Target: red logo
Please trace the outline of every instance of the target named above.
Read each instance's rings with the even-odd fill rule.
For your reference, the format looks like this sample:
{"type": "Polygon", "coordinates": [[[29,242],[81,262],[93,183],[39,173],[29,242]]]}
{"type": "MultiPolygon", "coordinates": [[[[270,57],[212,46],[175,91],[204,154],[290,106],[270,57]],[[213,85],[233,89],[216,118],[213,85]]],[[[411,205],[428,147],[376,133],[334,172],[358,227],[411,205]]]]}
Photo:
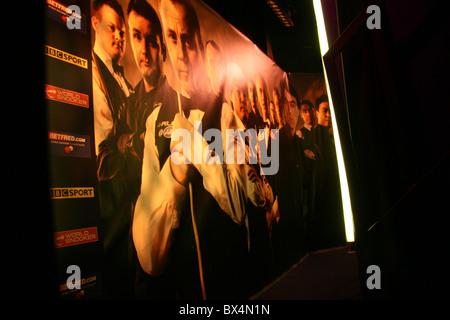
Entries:
{"type": "Polygon", "coordinates": [[[97,227],[91,227],[87,228],[72,230],[57,232],[56,231],[54,235],[55,239],[55,247],[58,248],[76,245],[93,242],[98,241],[97,227]]]}
{"type": "Polygon", "coordinates": [[[60,88],[46,84],[45,85],[45,95],[47,99],[70,104],[82,107],[89,108],[89,100],[88,95],[65,89],[60,88]]]}

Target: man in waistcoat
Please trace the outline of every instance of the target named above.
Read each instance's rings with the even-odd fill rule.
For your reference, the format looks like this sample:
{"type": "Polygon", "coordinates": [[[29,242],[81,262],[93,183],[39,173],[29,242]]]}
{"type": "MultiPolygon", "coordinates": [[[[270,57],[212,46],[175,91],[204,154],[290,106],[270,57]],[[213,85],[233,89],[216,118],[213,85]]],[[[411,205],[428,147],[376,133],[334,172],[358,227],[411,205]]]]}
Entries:
{"type": "MultiPolygon", "coordinates": [[[[203,132],[210,128],[221,129],[222,101],[206,86],[208,80],[204,65],[204,50],[199,23],[194,7],[187,0],[162,0],[161,5],[161,20],[169,57],[179,86],[177,91],[169,87],[167,96],[147,119],[142,174],[141,193],[137,201],[133,223],[133,239],[140,265],[145,272],[153,276],[161,276],[166,282],[166,287],[172,289],[173,297],[188,299],[244,298],[249,296],[245,291],[247,243],[244,224],[246,195],[245,188],[237,167],[213,163],[173,163],[171,151],[175,144],[171,134],[178,129],[188,130],[194,137],[194,121],[201,121],[203,132]]],[[[208,155],[213,155],[204,139],[202,144],[208,155]]]]}
{"type": "Polygon", "coordinates": [[[122,126],[118,122],[125,117],[126,111],[126,99],[132,90],[131,86],[125,78],[123,68],[120,64],[120,59],[123,57],[125,48],[125,21],[123,9],[116,0],[96,0],[93,4],[93,9],[91,21],[93,29],[95,33],[95,41],[92,54],[93,60],[93,97],[94,121],[96,154],[99,154],[99,145],[116,126],[122,126]]]}

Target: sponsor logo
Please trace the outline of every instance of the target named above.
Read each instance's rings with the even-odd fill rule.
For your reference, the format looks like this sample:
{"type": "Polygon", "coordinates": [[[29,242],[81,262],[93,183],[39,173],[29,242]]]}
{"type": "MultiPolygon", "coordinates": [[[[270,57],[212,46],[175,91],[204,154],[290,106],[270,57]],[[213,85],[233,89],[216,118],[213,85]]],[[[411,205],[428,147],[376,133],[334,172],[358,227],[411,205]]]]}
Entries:
{"type": "Polygon", "coordinates": [[[161,121],[157,126],[157,128],[159,128],[158,132],[158,136],[161,137],[163,136],[169,139],[171,138],[173,126],[172,125],[169,121],[161,121]]]}
{"type": "Polygon", "coordinates": [[[85,34],[87,29],[86,24],[87,19],[86,15],[82,14],[79,6],[73,5],[67,6],[53,0],[46,0],[47,6],[47,17],[59,23],[66,25],[69,30],[75,29],[85,34]]]}
{"type": "Polygon", "coordinates": [[[50,188],[50,198],[53,199],[62,199],[83,198],[93,198],[94,196],[94,188],[92,187],[70,187],[66,188],[50,188]]]}
{"type": "Polygon", "coordinates": [[[65,89],[56,87],[51,85],[45,84],[45,95],[47,99],[74,105],[87,108],[89,107],[89,100],[88,95],[65,89]]]}
{"type": "Polygon", "coordinates": [[[90,158],[91,156],[90,140],[89,136],[77,134],[56,132],[49,132],[48,135],[50,146],[49,150],[51,154],[59,156],[69,156],[85,158],[90,158]]]}
{"type": "Polygon", "coordinates": [[[49,56],[66,62],[86,69],[88,68],[88,62],[87,60],[72,54],[63,51],[53,47],[46,45],[44,45],[44,53],[49,56]]]}
{"type": "Polygon", "coordinates": [[[55,248],[59,248],[77,245],[94,242],[98,241],[97,227],[92,227],[88,228],[84,228],[80,229],[55,232],[54,236],[55,242],[55,248]]]}
{"type": "Polygon", "coordinates": [[[101,287],[96,284],[101,283],[101,274],[98,272],[85,275],[81,275],[81,268],[75,279],[69,279],[73,281],[71,282],[67,281],[59,285],[59,290],[62,298],[66,300],[74,300],[87,299],[101,295],[101,287]],[[70,285],[73,289],[69,288],[70,285]]]}
{"type": "Polygon", "coordinates": [[[171,124],[167,126],[163,131],[164,138],[165,137],[170,139],[171,137],[173,127],[171,124]]]}

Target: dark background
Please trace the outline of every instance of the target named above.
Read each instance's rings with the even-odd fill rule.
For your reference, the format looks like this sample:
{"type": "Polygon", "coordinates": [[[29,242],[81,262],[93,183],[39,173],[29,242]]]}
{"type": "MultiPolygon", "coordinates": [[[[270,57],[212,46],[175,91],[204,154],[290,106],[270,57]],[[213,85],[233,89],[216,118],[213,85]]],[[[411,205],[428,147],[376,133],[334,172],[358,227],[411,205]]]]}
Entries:
{"type": "MultiPolygon", "coordinates": [[[[330,48],[360,14],[364,14],[368,5],[376,3],[381,9],[381,30],[370,31],[364,25],[346,44],[335,62],[341,81],[330,84],[343,92],[342,110],[336,110],[341,133],[349,180],[357,238],[356,245],[361,277],[362,299],[448,299],[450,295],[447,289],[450,283],[445,271],[450,252],[448,237],[449,216],[448,201],[450,176],[449,160],[450,142],[448,73],[450,69],[450,22],[445,18],[444,1],[410,1],[402,0],[368,1],[322,0],[330,48]],[[368,290],[365,285],[367,265],[379,265],[382,273],[382,290],[368,290]]],[[[265,1],[207,1],[209,5],[254,42],[288,73],[322,72],[312,1],[290,0],[277,1],[290,15],[295,27],[287,28],[279,22],[265,1]]]]}
{"type": "MultiPolygon", "coordinates": [[[[346,95],[338,126],[350,128],[342,136],[353,203],[357,239],[356,246],[362,280],[366,277],[365,269],[371,264],[379,265],[382,272],[382,290],[368,291],[362,282],[362,299],[443,299],[449,297],[448,259],[450,251],[448,237],[449,153],[449,92],[448,87],[450,24],[443,7],[444,1],[427,1],[381,0],[382,16],[381,42],[372,43],[372,31],[361,29],[342,51],[341,80],[340,86],[346,95]],[[383,60],[375,54],[383,50],[383,60]]],[[[2,55],[4,82],[1,129],[4,182],[6,191],[2,195],[2,227],[6,231],[3,243],[4,290],[10,298],[58,298],[55,276],[52,228],[48,199],[47,162],[47,136],[43,94],[43,48],[44,30],[39,22],[44,13],[42,4],[32,3],[19,14],[1,21],[2,30],[7,30],[2,55]],[[9,64],[15,68],[12,72],[7,69],[9,64]]],[[[293,73],[320,73],[322,68],[311,1],[281,1],[291,12],[294,28],[285,28],[271,12],[265,1],[207,0],[207,4],[254,42],[284,70],[293,73]]],[[[360,12],[365,10],[370,1],[323,0],[330,46],[360,12]]],[[[5,12],[18,12],[17,4],[9,4],[5,12]]]]}

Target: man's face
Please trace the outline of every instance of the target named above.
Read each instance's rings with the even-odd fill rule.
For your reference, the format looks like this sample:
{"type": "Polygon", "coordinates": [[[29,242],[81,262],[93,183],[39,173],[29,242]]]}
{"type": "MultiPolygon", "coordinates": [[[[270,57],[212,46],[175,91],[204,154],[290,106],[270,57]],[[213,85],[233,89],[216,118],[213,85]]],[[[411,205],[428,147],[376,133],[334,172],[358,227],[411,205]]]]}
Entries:
{"type": "Polygon", "coordinates": [[[269,104],[270,108],[269,107],[270,111],[270,116],[271,122],[278,122],[276,114],[275,106],[274,102],[271,101],[269,104]]]}
{"type": "Polygon", "coordinates": [[[115,63],[123,56],[125,48],[125,25],[123,20],[109,5],[103,5],[99,10],[98,17],[94,16],[92,20],[93,27],[96,33],[96,41],[115,63]]]}
{"type": "Polygon", "coordinates": [[[154,84],[159,78],[161,71],[161,67],[162,59],[160,55],[160,41],[159,37],[153,28],[151,22],[134,11],[131,11],[129,15],[128,21],[131,34],[131,43],[136,63],[143,76],[144,76],[149,84],[154,84]]]}
{"type": "Polygon", "coordinates": [[[223,59],[221,53],[215,48],[211,45],[208,45],[205,50],[206,54],[206,67],[208,75],[210,79],[212,89],[218,96],[221,92],[224,76],[223,63],[223,59]]]}
{"type": "Polygon", "coordinates": [[[234,109],[235,112],[239,119],[245,124],[247,121],[249,113],[247,107],[247,95],[246,91],[245,86],[240,86],[235,83],[234,82],[233,87],[231,94],[231,97],[234,109]]]}
{"type": "Polygon", "coordinates": [[[262,116],[265,121],[267,119],[269,115],[268,113],[268,109],[266,103],[266,94],[263,83],[262,79],[259,76],[255,82],[256,86],[256,89],[258,100],[260,103],[262,116]]]}
{"type": "Polygon", "coordinates": [[[326,127],[330,126],[331,122],[331,116],[329,108],[329,103],[327,102],[323,102],[319,104],[318,109],[316,112],[317,120],[318,124],[322,126],[326,127]]]}
{"type": "Polygon", "coordinates": [[[185,7],[181,4],[177,3],[172,3],[167,0],[163,0],[161,6],[161,16],[164,27],[164,33],[166,38],[168,53],[173,67],[177,77],[180,82],[182,87],[187,93],[191,93],[194,88],[195,73],[200,68],[200,54],[195,33],[189,26],[189,22],[187,18],[185,7]]]}
{"type": "Polygon", "coordinates": [[[275,109],[275,113],[274,114],[276,118],[279,123],[282,123],[282,118],[280,106],[280,98],[276,91],[274,89],[273,97],[273,101],[275,109]]]}
{"type": "Polygon", "coordinates": [[[299,110],[297,106],[297,101],[295,97],[291,95],[288,91],[285,91],[286,100],[287,106],[287,116],[286,120],[289,125],[291,128],[295,128],[297,124],[299,115],[299,110]]]}
{"type": "Polygon", "coordinates": [[[301,116],[305,124],[310,125],[314,124],[313,123],[313,111],[311,107],[310,109],[310,106],[306,104],[302,104],[301,107],[301,116]]]}
{"type": "Polygon", "coordinates": [[[252,107],[255,106],[255,99],[254,90],[254,86],[253,82],[249,81],[247,85],[248,89],[248,96],[250,103],[252,107]]]}

